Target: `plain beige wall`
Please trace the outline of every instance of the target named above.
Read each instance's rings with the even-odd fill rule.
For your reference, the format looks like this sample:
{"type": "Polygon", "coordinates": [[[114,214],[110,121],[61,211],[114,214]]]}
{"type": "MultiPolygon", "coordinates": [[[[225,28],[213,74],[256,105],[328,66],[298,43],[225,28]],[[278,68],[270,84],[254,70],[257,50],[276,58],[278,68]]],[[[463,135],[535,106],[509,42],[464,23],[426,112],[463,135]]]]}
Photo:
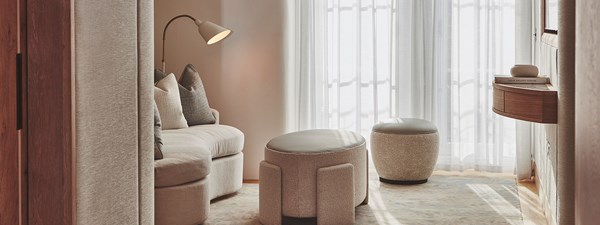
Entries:
{"type": "MultiPolygon", "coordinates": [[[[570,0],[559,0],[559,30],[561,35],[543,34],[541,38],[536,38],[536,63],[540,68],[542,73],[549,75],[552,81],[552,85],[558,90],[558,123],[554,125],[534,125],[534,137],[536,141],[534,153],[535,157],[537,185],[539,189],[541,203],[550,224],[574,224],[573,212],[574,154],[574,93],[575,83],[574,85],[575,57],[574,46],[575,42],[574,35],[575,31],[574,2],[570,0]]],[[[537,34],[542,34],[541,25],[541,0],[537,0],[536,14],[537,34]]]]}
{"type": "Polygon", "coordinates": [[[600,44],[600,25],[597,21],[598,13],[600,9],[600,2],[596,0],[578,0],[576,4],[576,49],[575,98],[576,102],[575,107],[576,122],[575,127],[576,137],[575,160],[575,216],[577,225],[597,224],[600,219],[598,211],[600,204],[598,197],[598,187],[600,183],[600,168],[598,164],[600,157],[600,141],[599,137],[600,129],[600,88],[600,55],[598,51],[600,44]]]}
{"type": "Polygon", "coordinates": [[[258,179],[258,166],[263,157],[264,146],[272,137],[282,134],[285,128],[284,81],[284,1],[274,0],[249,1],[245,0],[181,0],[175,1],[155,0],[155,66],[161,68],[162,38],[163,29],[170,18],[180,14],[189,14],[201,20],[207,20],[233,30],[232,35],[219,43],[208,46],[199,35],[192,21],[185,19],[177,20],[171,25],[167,34],[166,55],[166,70],[179,76],[185,65],[191,63],[198,69],[204,82],[211,107],[220,111],[221,123],[237,127],[245,134],[244,161],[244,179],[258,179]]]}

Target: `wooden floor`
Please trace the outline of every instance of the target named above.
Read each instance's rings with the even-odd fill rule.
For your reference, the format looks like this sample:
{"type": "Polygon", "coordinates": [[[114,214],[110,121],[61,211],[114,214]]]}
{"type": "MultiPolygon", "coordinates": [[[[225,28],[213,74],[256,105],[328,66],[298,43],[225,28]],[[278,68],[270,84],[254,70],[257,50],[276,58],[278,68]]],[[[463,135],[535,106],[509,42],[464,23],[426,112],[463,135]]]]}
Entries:
{"type": "MultiPolygon", "coordinates": [[[[550,224],[544,214],[542,207],[541,207],[537,188],[535,182],[531,181],[518,181],[517,184],[519,198],[521,205],[522,214],[523,220],[523,225],[546,225],[550,224]]],[[[496,173],[489,173],[473,171],[467,170],[468,171],[456,172],[438,171],[434,171],[434,174],[440,175],[461,176],[474,176],[497,177],[514,177],[514,174],[496,173]]]]}
{"type": "Polygon", "coordinates": [[[517,187],[518,187],[519,197],[521,205],[523,219],[524,225],[545,225],[549,224],[540,205],[539,197],[537,188],[535,182],[531,181],[519,181],[517,187]]]}

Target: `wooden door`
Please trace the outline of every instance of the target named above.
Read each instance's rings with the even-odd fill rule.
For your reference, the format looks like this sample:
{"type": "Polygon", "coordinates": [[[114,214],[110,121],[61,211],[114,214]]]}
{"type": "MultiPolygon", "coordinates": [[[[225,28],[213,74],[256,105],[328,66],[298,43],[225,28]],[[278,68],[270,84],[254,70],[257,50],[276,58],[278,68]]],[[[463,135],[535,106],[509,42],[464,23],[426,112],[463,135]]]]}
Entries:
{"type": "Polygon", "coordinates": [[[75,197],[73,134],[72,108],[71,39],[71,0],[27,0],[27,112],[28,116],[27,123],[28,205],[28,225],[69,225],[75,223],[75,197]]]}
{"type": "Polygon", "coordinates": [[[18,41],[18,9],[16,0],[1,0],[0,3],[0,224],[19,224],[19,217],[20,209],[19,198],[20,188],[19,184],[20,178],[18,140],[17,117],[17,54],[19,44],[18,41]]]}
{"type": "Polygon", "coordinates": [[[71,0],[0,0],[0,225],[54,224],[67,225],[75,223],[74,201],[75,189],[72,127],[71,60],[71,0]]]}

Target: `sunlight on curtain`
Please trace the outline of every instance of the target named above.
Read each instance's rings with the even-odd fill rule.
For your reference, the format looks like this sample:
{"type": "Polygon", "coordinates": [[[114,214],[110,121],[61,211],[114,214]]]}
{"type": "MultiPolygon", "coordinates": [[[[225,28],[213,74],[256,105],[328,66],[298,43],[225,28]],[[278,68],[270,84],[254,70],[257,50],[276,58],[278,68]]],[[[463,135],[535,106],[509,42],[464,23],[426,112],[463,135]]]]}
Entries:
{"type": "Polygon", "coordinates": [[[441,115],[442,121],[446,122],[445,132],[448,143],[442,147],[438,163],[438,168],[450,170],[459,170],[473,168],[477,170],[497,172],[513,172],[516,154],[515,124],[514,120],[506,119],[492,112],[492,100],[493,96],[491,84],[495,74],[509,74],[509,70],[515,63],[515,2],[504,0],[483,1],[473,0],[452,0],[451,45],[451,79],[449,84],[448,93],[450,103],[450,111],[441,115]]]}
{"type": "Polygon", "coordinates": [[[495,74],[507,74],[515,62],[515,0],[312,0],[308,1],[292,1],[295,8],[294,22],[292,75],[288,79],[290,90],[287,98],[293,103],[289,106],[288,125],[294,130],[321,128],[335,128],[357,131],[368,139],[372,127],[376,122],[392,117],[416,117],[433,121],[439,128],[441,145],[437,169],[452,170],[466,170],[471,169],[494,172],[513,172],[515,160],[515,121],[495,115],[492,111],[492,93],[491,82],[495,74]]]}

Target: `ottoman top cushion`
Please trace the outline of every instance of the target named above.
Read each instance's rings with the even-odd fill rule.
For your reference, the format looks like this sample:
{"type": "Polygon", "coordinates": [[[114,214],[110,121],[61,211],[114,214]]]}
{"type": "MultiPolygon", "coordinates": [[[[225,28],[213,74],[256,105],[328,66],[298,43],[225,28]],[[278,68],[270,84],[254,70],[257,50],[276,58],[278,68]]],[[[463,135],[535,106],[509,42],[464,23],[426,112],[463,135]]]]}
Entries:
{"type": "Polygon", "coordinates": [[[332,130],[320,129],[318,130],[308,130],[289,133],[277,137],[273,139],[267,144],[267,148],[273,150],[283,152],[305,154],[332,152],[338,152],[354,148],[365,143],[365,139],[360,135],[354,132],[342,130],[332,130]]]}
{"type": "Polygon", "coordinates": [[[429,134],[437,132],[437,127],[432,123],[426,120],[410,118],[395,118],[386,120],[375,125],[372,130],[374,132],[392,134],[429,134]]]}

